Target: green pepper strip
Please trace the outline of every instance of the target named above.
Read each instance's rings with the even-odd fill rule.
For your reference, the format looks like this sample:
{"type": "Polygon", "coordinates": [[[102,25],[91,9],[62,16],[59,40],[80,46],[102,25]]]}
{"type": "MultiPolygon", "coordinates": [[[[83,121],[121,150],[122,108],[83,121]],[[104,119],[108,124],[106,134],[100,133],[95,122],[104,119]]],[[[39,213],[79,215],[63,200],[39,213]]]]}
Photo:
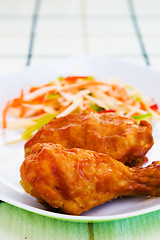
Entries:
{"type": "Polygon", "coordinates": [[[60,94],[56,93],[54,94],[49,94],[46,96],[47,100],[49,100],[58,99],[60,96],[60,94]]]}
{"type": "Polygon", "coordinates": [[[42,117],[35,120],[34,119],[35,124],[27,128],[23,134],[22,135],[22,139],[27,139],[31,137],[33,133],[34,132],[40,128],[44,125],[51,121],[55,116],[56,118],[57,113],[56,115],[51,114],[47,114],[43,116],[42,117]]]}
{"type": "Polygon", "coordinates": [[[146,113],[148,114],[144,114],[133,116],[132,117],[132,118],[138,121],[140,121],[147,118],[152,117],[152,114],[150,113],[146,113]]]}

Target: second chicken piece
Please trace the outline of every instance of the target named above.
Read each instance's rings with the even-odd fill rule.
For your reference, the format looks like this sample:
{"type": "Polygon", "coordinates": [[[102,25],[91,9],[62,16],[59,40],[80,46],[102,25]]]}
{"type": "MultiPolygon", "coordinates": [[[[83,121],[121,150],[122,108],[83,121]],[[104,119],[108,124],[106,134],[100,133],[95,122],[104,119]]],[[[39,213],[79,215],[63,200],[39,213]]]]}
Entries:
{"type": "Polygon", "coordinates": [[[97,152],[104,153],[112,157],[117,160],[129,165],[133,163],[136,159],[144,156],[153,145],[152,128],[151,124],[146,121],[142,121],[138,124],[134,119],[127,117],[118,115],[114,113],[99,113],[89,113],[71,114],[64,117],[54,119],[39,130],[25,145],[25,153],[27,157],[30,154],[32,146],[37,143],[51,143],[60,144],[67,148],[79,148],[97,151],[97,152]]]}

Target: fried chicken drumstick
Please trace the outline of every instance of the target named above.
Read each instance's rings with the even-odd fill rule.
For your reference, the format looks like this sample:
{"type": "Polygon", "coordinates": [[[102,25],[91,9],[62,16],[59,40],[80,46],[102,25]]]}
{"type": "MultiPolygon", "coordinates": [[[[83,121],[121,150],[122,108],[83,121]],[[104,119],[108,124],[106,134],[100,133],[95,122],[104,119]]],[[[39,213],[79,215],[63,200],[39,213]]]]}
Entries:
{"type": "Polygon", "coordinates": [[[70,214],[78,215],[94,207],[112,199],[122,196],[141,195],[160,196],[160,166],[157,161],[146,168],[140,168],[138,167],[130,168],[122,163],[104,154],[93,151],[80,149],[67,149],[58,144],[46,143],[42,144],[38,143],[32,149],[32,153],[27,157],[25,159],[21,167],[21,184],[25,190],[27,192],[38,199],[41,202],[45,201],[54,208],[59,208],[62,212],[70,214]]]}
{"type": "Polygon", "coordinates": [[[128,165],[133,162],[136,158],[140,158],[146,154],[153,144],[152,129],[151,125],[146,121],[141,121],[139,125],[134,119],[127,117],[118,115],[114,113],[81,113],[79,114],[71,114],[67,116],[55,119],[50,122],[41,128],[25,145],[25,152],[26,156],[30,154],[32,146],[37,143],[50,143],[60,144],[67,148],[79,148],[91,150],[106,154],[128,165]]]}

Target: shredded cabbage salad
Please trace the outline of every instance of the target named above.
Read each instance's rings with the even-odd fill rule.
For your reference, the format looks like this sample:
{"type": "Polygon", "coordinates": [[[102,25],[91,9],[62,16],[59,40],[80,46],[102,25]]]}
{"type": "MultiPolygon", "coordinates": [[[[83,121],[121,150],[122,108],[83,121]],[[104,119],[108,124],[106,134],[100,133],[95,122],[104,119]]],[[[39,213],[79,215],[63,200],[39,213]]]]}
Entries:
{"type": "Polygon", "coordinates": [[[122,84],[121,82],[113,81],[103,82],[97,81],[94,77],[88,76],[69,76],[64,78],[60,77],[54,81],[53,81],[41,86],[34,86],[30,87],[29,92],[25,93],[23,88],[21,91],[20,96],[7,102],[2,115],[2,127],[9,129],[24,129],[22,135],[22,139],[27,139],[31,137],[34,132],[54,118],[58,118],[73,113],[88,112],[88,111],[101,113],[106,112],[116,112],[117,114],[124,115],[131,117],[138,121],[145,119],[150,121],[160,119],[160,112],[157,103],[152,99],[147,99],[136,89],[131,86],[122,84]]]}

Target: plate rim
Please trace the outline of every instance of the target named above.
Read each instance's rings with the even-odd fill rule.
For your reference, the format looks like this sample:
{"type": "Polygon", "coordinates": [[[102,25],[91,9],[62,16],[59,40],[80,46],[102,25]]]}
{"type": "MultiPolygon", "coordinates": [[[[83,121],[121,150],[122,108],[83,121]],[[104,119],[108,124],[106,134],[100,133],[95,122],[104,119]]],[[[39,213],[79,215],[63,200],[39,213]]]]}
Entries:
{"type": "MultiPolygon", "coordinates": [[[[116,214],[105,216],[77,216],[71,215],[52,212],[34,207],[20,202],[7,197],[4,195],[0,196],[0,200],[1,200],[9,204],[20,208],[33,213],[52,218],[59,220],[74,222],[102,222],[113,221],[143,215],[149,213],[160,210],[160,203],[155,206],[148,207],[144,209],[122,214],[116,214]]],[[[102,58],[107,60],[110,59],[114,62],[116,63],[125,64],[142,69],[153,72],[159,75],[160,77],[160,72],[157,70],[149,66],[145,66],[134,63],[132,63],[122,59],[118,59],[112,56],[97,56],[91,55],[83,56],[75,55],[77,56],[72,56],[60,58],[55,58],[44,63],[34,66],[26,67],[19,71],[0,76],[0,80],[4,79],[8,77],[13,77],[13,79],[16,75],[24,72],[25,73],[29,71],[35,70],[42,66],[46,66],[49,62],[50,64],[58,59],[58,61],[62,60],[79,59],[77,58],[89,60],[93,58],[100,59],[102,58]]]]}

